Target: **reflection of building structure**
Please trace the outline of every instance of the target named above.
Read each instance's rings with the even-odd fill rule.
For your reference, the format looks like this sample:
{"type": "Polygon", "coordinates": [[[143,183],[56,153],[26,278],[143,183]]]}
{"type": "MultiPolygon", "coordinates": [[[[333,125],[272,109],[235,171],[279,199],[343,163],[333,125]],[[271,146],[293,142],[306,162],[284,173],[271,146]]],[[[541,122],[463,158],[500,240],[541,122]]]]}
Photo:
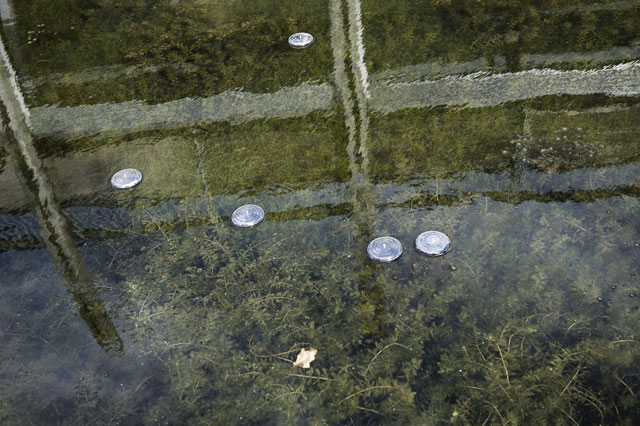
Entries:
{"type": "MultiPolygon", "coordinates": [[[[455,111],[413,111],[413,119],[420,117],[424,125],[415,127],[411,141],[404,141],[401,134],[406,116],[394,114],[378,116],[371,123],[372,136],[369,140],[369,172],[374,182],[392,182],[395,178],[414,175],[429,181],[434,170],[456,175],[449,186],[452,190],[469,191],[481,181],[488,192],[496,192],[505,188],[502,178],[492,172],[495,167],[507,167],[502,150],[514,154],[510,138],[521,133],[523,115],[518,107],[503,106],[489,109],[466,109],[455,111]],[[447,141],[464,140],[465,151],[458,151],[447,141]],[[498,125],[486,127],[490,115],[498,125]],[[473,184],[466,187],[465,176],[472,177],[473,184]],[[415,158],[424,158],[423,162],[417,163],[415,158]]],[[[347,171],[346,152],[335,144],[332,133],[318,134],[279,132],[263,128],[263,133],[252,139],[252,126],[239,131],[230,139],[209,134],[205,139],[208,149],[204,163],[211,196],[237,193],[245,181],[262,188],[282,184],[307,184],[322,202],[339,203],[339,191],[332,182],[345,180],[347,171]],[[282,146],[278,159],[272,156],[274,139],[282,146]],[[290,168],[296,164],[303,168],[289,173],[277,170],[280,165],[290,168]],[[245,164],[245,172],[241,177],[233,172],[237,164],[245,164]],[[221,180],[221,174],[211,171],[220,167],[229,171],[221,180]],[[220,164],[220,153],[224,153],[224,165],[220,164]],[[315,178],[309,182],[309,171],[315,178]]],[[[63,194],[61,201],[68,206],[67,200],[97,200],[97,204],[112,205],[104,191],[108,188],[108,176],[124,164],[135,163],[138,168],[145,170],[145,185],[137,193],[153,201],[198,196],[203,192],[197,174],[174,169],[177,162],[188,170],[194,170],[199,160],[196,147],[188,138],[176,136],[167,138],[141,137],[115,146],[107,145],[87,152],[72,152],[62,157],[55,156],[45,159],[44,163],[57,194],[63,194]],[[86,169],[82,180],[77,180],[78,168],[86,169]]],[[[543,153],[550,160],[556,154],[555,165],[563,162],[563,152],[555,135],[540,134],[548,122],[557,128],[584,128],[580,132],[586,146],[594,155],[588,163],[571,161],[551,174],[541,175],[532,170],[526,171],[522,180],[523,190],[536,191],[566,188],[587,189],[584,179],[602,183],[599,189],[611,188],[613,184],[606,184],[603,176],[624,170],[629,179],[628,185],[635,184],[636,163],[627,163],[635,158],[633,150],[637,124],[632,118],[637,112],[637,106],[610,108],[593,108],[573,113],[548,111],[535,114],[534,122],[540,123],[539,131],[534,124],[532,133],[549,139],[550,147],[556,146],[556,152],[543,153]],[[586,116],[593,118],[598,127],[574,124],[583,122],[586,116]],[[621,138],[617,126],[625,127],[625,139],[621,138]],[[597,148],[606,142],[607,150],[597,148]]],[[[23,211],[29,201],[25,194],[13,190],[16,172],[9,161],[1,168],[0,181],[3,195],[2,212],[23,211]]],[[[629,77],[628,81],[608,87],[612,90],[637,85],[637,77],[629,77]]],[[[422,93],[407,89],[413,98],[425,101],[431,98],[422,93]]],[[[374,109],[379,92],[373,89],[370,104],[374,109]]],[[[554,90],[561,93],[562,85],[555,80],[554,90]]],[[[295,198],[296,189],[281,196],[295,198]]],[[[10,236],[16,229],[4,229],[2,234],[10,236]]],[[[602,74],[619,72],[615,69],[606,69],[602,74]]],[[[81,227],[92,227],[91,223],[77,223],[81,227]]],[[[441,188],[447,188],[447,183],[441,179],[441,188]]],[[[619,73],[627,79],[626,69],[619,73]]],[[[403,97],[397,93],[398,105],[403,97]]],[[[286,207],[285,200],[276,203],[286,207]]],[[[607,79],[595,72],[596,78],[607,79]]],[[[558,79],[558,74],[552,74],[551,79],[558,79]]],[[[524,93],[528,90],[526,86],[520,89],[524,93]]]]}
{"type": "MultiPolygon", "coordinates": [[[[640,65],[637,44],[548,54],[524,50],[518,55],[522,71],[508,72],[506,55],[498,51],[484,57],[446,61],[426,59],[417,64],[401,64],[400,55],[389,59],[395,66],[380,70],[383,40],[367,30],[367,16],[381,13],[362,9],[358,1],[337,2],[345,22],[342,58],[347,60],[342,88],[329,77],[337,72],[328,67],[313,72],[324,77],[301,84],[274,88],[268,93],[254,93],[249,89],[229,90],[202,98],[186,92],[181,99],[155,103],[134,100],[86,105],[41,105],[31,108],[32,129],[51,184],[77,231],[129,223],[126,210],[117,208],[123,198],[108,191],[108,177],[119,168],[133,164],[145,172],[145,185],[136,189],[136,195],[155,203],[187,198],[211,198],[205,203],[229,207],[248,186],[269,195],[267,202],[272,212],[323,205],[342,212],[351,207],[344,204],[345,183],[355,174],[364,171],[373,192],[366,200],[382,199],[400,203],[429,191],[451,194],[476,192],[500,198],[500,192],[513,189],[500,172],[513,168],[513,159],[522,157],[512,140],[523,133],[524,109],[532,111],[531,139],[527,167],[520,169],[516,201],[527,195],[558,191],[611,189],[614,185],[637,186],[634,148],[637,135],[633,104],[598,109],[600,95],[616,96],[623,100],[640,95],[640,65]],[[573,112],[559,111],[543,102],[548,96],[570,96],[578,100],[573,112]],[[63,138],[67,154],[48,152],[47,141],[63,138]],[[564,137],[580,137],[581,147],[569,153],[564,137]],[[193,141],[190,127],[204,123],[204,128],[193,141]],[[545,128],[570,129],[550,136],[545,128]],[[615,128],[621,126],[627,129],[623,139],[615,128]],[[584,117],[594,118],[591,126],[582,124],[584,117]],[[372,55],[376,71],[366,68],[372,55]],[[351,118],[343,119],[343,108],[351,118]],[[616,175],[615,184],[606,177],[616,175]],[[575,151],[586,155],[577,159],[575,151]]],[[[47,98],[47,92],[73,87],[80,93],[89,92],[101,79],[140,83],[166,72],[195,73],[199,65],[171,63],[92,67],[80,71],[37,75],[20,75],[21,84],[33,87],[33,98],[47,98]]],[[[3,194],[0,221],[8,223],[0,233],[3,247],[34,244],[32,219],[19,213],[27,211],[28,197],[11,189],[18,178],[9,161],[0,168],[0,189],[3,194]]],[[[636,3],[619,1],[549,11],[550,16],[634,9],[636,3]]],[[[20,19],[5,0],[0,3],[3,20],[19,24],[20,19]]],[[[373,2],[363,7],[385,7],[373,2]]],[[[285,68],[285,60],[273,66],[285,68]]]]}
{"type": "MultiPolygon", "coordinates": [[[[283,119],[303,117],[315,111],[331,110],[334,106],[331,87],[326,84],[305,84],[297,87],[283,88],[273,94],[255,94],[239,91],[225,93],[202,99],[188,98],[150,106],[138,101],[69,107],[45,106],[32,109],[34,134],[41,137],[62,137],[119,136],[137,132],[167,130],[191,126],[199,123],[226,122],[237,124],[255,120],[283,119]]],[[[405,82],[407,70],[398,70],[397,74],[403,81],[394,82],[394,71],[386,71],[381,81],[374,74],[371,79],[371,98],[367,103],[372,111],[388,114],[402,109],[453,106],[472,108],[490,107],[550,95],[580,95],[603,94],[614,96],[636,96],[640,94],[640,62],[629,62],[599,69],[564,71],[545,69],[534,69],[517,73],[507,73],[488,75],[484,73],[456,76],[449,75],[445,78],[405,82]]],[[[432,72],[432,64],[424,64],[424,70],[419,73],[420,65],[413,66],[412,72],[423,77],[432,72]]],[[[364,97],[364,84],[361,90],[364,97]]]]}
{"type": "Polygon", "coordinates": [[[16,187],[31,193],[42,230],[42,237],[54,258],[62,270],[70,291],[78,307],[80,314],[90,329],[98,343],[109,353],[116,354],[122,351],[122,342],[103,303],[99,298],[90,276],[83,263],[74,241],[69,224],[57,202],[52,187],[34,147],[33,140],[27,125],[29,114],[15,81],[15,74],[8,60],[2,40],[0,38],[0,100],[7,119],[0,120],[4,130],[0,133],[0,144],[10,155],[16,172],[13,176],[19,183],[13,188],[7,188],[7,193],[15,192],[16,187]]]}

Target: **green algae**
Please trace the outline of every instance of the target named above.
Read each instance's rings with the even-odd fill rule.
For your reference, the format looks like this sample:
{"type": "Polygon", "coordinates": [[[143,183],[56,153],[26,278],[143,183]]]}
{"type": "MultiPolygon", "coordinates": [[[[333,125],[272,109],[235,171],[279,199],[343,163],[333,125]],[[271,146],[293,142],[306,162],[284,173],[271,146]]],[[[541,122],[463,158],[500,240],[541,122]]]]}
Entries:
{"type": "MultiPolygon", "coordinates": [[[[388,422],[438,424],[451,421],[463,424],[517,422],[624,424],[639,409],[633,394],[638,385],[637,364],[640,349],[633,335],[639,316],[636,302],[625,294],[635,286],[631,274],[637,267],[621,260],[614,247],[589,249],[576,223],[565,218],[566,212],[559,208],[529,225],[496,211],[504,207],[492,202],[486,214],[468,212],[446,222],[466,239],[454,239],[455,251],[440,259],[427,259],[414,252],[405,253],[396,264],[381,266],[367,260],[360,247],[349,246],[349,220],[341,230],[339,216],[318,221],[275,223],[268,220],[253,230],[238,232],[227,224],[186,229],[169,237],[157,236],[145,245],[142,275],[131,275],[115,294],[122,298],[117,307],[126,314],[129,337],[145,344],[135,347],[147,354],[156,353],[166,364],[166,393],[148,409],[172,422],[187,421],[191,424],[265,422],[388,422]],[[298,350],[311,345],[320,351],[309,372],[298,369],[271,354],[292,359],[298,350]],[[485,258],[471,257],[469,251],[482,244],[485,258]],[[614,261],[608,276],[600,276],[597,270],[614,261]],[[622,283],[623,290],[608,288],[611,282],[622,283]],[[502,235],[516,232],[507,242],[502,235]],[[520,238],[533,231],[533,239],[520,238]],[[185,401],[176,408],[172,400],[185,401]]],[[[398,212],[399,229],[407,229],[405,241],[419,225],[411,224],[411,215],[398,212]]],[[[590,229],[596,239],[618,225],[614,219],[590,229]]],[[[121,250],[113,265],[115,270],[126,269],[133,260],[121,250]]],[[[540,215],[533,209],[521,211],[527,221],[540,215]]]]}

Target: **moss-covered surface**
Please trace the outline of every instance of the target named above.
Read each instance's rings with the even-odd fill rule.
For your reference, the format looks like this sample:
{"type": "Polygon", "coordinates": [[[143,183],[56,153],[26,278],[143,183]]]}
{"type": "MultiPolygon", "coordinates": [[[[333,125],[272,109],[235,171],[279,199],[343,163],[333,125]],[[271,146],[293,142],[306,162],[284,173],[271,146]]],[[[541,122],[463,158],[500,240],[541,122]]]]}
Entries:
{"type": "MultiPolygon", "coordinates": [[[[186,97],[204,97],[239,88],[256,93],[270,92],[307,81],[331,82],[332,63],[329,17],[325,2],[259,0],[247,7],[243,2],[232,0],[210,2],[191,0],[35,0],[14,3],[16,25],[11,29],[10,48],[33,106],[51,104],[72,105],[120,102],[137,99],[156,104],[186,97]],[[291,51],[286,42],[288,35],[298,31],[309,31],[317,37],[311,50],[291,51]]],[[[609,6],[613,2],[545,1],[526,6],[509,1],[477,1],[364,2],[362,9],[367,65],[371,74],[424,63],[453,64],[482,60],[485,65],[475,71],[496,69],[514,71],[540,66],[567,69],[584,69],[637,58],[640,12],[632,3],[609,6]],[[530,62],[530,55],[559,55],[558,62],[530,62]]]]}
{"type": "Polygon", "coordinates": [[[138,99],[154,104],[191,96],[207,96],[239,88],[251,92],[266,93],[307,81],[329,81],[332,69],[328,17],[324,3],[312,1],[254,1],[249,8],[243,2],[233,1],[211,2],[155,0],[58,0],[46,1],[15,2],[17,21],[15,31],[19,47],[15,45],[17,65],[23,73],[38,84],[30,98],[32,105],[55,104],[67,105],[90,104],[138,99]],[[303,30],[316,35],[316,41],[311,50],[293,51],[287,44],[288,35],[303,30]],[[106,78],[78,77],[88,71],[106,78]]]}
{"type": "MultiPolygon", "coordinates": [[[[363,11],[363,22],[368,31],[365,37],[365,43],[368,47],[367,61],[372,73],[420,63],[431,62],[447,63],[472,61],[482,57],[488,60],[488,66],[495,66],[499,56],[509,71],[519,71],[523,69],[522,57],[529,54],[559,54],[571,52],[592,52],[609,49],[615,46],[628,46],[638,41],[640,34],[637,23],[640,18],[640,10],[631,3],[619,10],[609,10],[611,1],[560,1],[550,0],[524,4],[507,0],[464,1],[442,0],[415,2],[390,2],[382,0],[364,2],[363,11]]],[[[588,59],[580,64],[556,64],[557,67],[574,69],[593,66],[588,59]]]]}
{"type": "Polygon", "coordinates": [[[438,109],[423,111],[408,110],[371,119],[369,146],[371,154],[371,164],[370,173],[378,181],[394,180],[401,176],[408,178],[419,176],[443,177],[449,174],[475,170],[492,172],[507,168],[508,164],[502,152],[510,147],[510,136],[522,131],[523,116],[521,108],[500,107],[493,108],[466,110],[438,109]]]}

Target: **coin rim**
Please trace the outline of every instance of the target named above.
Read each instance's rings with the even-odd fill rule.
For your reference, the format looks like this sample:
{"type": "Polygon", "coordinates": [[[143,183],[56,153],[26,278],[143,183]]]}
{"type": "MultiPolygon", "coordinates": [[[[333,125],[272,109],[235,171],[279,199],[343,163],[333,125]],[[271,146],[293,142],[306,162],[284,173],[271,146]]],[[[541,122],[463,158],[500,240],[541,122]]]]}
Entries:
{"type": "Polygon", "coordinates": [[[261,206],[254,204],[247,204],[240,206],[234,210],[231,216],[231,221],[234,226],[246,228],[255,226],[264,220],[265,216],[265,214],[264,210],[261,206]],[[236,214],[240,209],[250,207],[250,206],[254,206],[258,208],[262,213],[262,217],[255,223],[251,224],[241,224],[235,222],[237,221],[234,221],[234,217],[236,214]]]}
{"type": "Polygon", "coordinates": [[[289,46],[295,49],[301,49],[306,48],[313,44],[315,40],[315,38],[312,34],[305,32],[296,32],[298,33],[291,34],[288,39],[289,46]],[[291,40],[293,37],[297,35],[302,35],[300,34],[308,35],[311,37],[311,41],[307,44],[303,45],[296,45],[292,44],[291,40]]]}
{"type": "Polygon", "coordinates": [[[447,235],[439,231],[431,230],[429,231],[425,231],[418,235],[415,240],[415,246],[418,251],[426,255],[434,257],[442,256],[443,255],[450,251],[451,245],[451,239],[447,235]],[[442,235],[448,242],[444,250],[438,253],[430,253],[423,250],[419,247],[418,243],[418,239],[424,235],[429,233],[436,233],[442,235]]]}
{"type": "Polygon", "coordinates": [[[391,262],[399,258],[404,252],[404,248],[401,242],[397,238],[390,236],[382,236],[374,239],[368,244],[367,249],[367,253],[370,259],[380,262],[391,262]],[[388,238],[394,240],[400,246],[400,250],[398,254],[394,257],[390,259],[384,258],[385,259],[376,258],[371,255],[370,249],[375,242],[384,238],[388,238]]]}
{"type": "Polygon", "coordinates": [[[141,182],[143,177],[141,172],[137,169],[133,168],[126,168],[118,171],[113,174],[110,181],[113,188],[116,189],[128,189],[132,188],[137,185],[141,182]],[[117,175],[127,171],[132,171],[139,178],[133,182],[123,186],[118,186],[114,181],[117,175]]]}

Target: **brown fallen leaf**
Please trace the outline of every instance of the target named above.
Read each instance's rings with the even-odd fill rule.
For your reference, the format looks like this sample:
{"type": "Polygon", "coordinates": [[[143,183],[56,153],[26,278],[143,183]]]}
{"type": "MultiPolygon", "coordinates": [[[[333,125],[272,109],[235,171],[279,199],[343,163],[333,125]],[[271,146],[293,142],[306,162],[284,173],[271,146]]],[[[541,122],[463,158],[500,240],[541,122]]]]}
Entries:
{"type": "Polygon", "coordinates": [[[303,368],[310,368],[310,363],[314,360],[317,353],[317,349],[311,348],[307,350],[303,348],[297,356],[297,358],[293,365],[303,368]]]}

